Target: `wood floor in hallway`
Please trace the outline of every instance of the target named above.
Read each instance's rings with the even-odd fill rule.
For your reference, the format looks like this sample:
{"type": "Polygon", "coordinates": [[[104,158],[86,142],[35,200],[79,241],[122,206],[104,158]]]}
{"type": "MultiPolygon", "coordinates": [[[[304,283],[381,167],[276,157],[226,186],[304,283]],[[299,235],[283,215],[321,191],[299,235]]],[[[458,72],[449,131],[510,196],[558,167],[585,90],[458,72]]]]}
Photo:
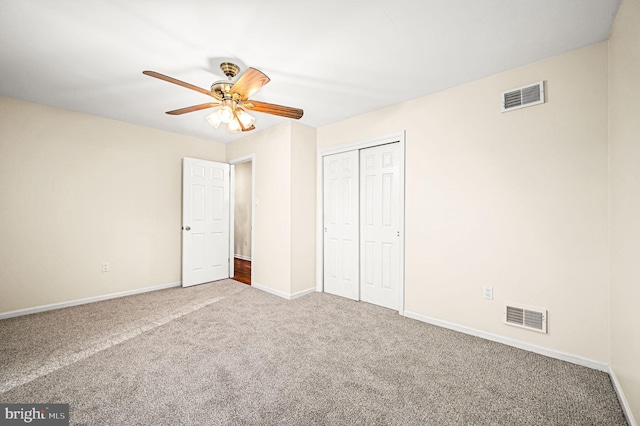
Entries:
{"type": "Polygon", "coordinates": [[[237,258],[234,258],[234,280],[241,282],[245,284],[251,285],[251,261],[241,259],[237,258]]]}

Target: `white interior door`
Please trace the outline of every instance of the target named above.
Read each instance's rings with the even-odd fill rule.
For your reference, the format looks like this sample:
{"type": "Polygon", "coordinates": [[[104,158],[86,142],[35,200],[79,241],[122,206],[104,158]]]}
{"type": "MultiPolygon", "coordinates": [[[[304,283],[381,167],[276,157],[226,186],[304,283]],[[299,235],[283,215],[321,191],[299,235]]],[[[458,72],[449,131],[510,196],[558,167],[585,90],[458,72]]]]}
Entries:
{"type": "Polygon", "coordinates": [[[393,309],[398,309],[400,301],[400,186],[400,143],[393,143],[360,150],[360,243],[361,281],[360,300],[393,309]]]}
{"type": "Polygon", "coordinates": [[[229,238],[230,220],[229,216],[230,202],[229,196],[230,184],[229,164],[220,163],[184,157],[183,161],[182,264],[182,287],[223,279],[229,278],[229,238]]]}
{"type": "Polygon", "coordinates": [[[358,150],[343,153],[325,156],[323,160],[323,186],[324,254],[324,291],[359,301],[359,206],[358,202],[359,192],[358,150]]]}

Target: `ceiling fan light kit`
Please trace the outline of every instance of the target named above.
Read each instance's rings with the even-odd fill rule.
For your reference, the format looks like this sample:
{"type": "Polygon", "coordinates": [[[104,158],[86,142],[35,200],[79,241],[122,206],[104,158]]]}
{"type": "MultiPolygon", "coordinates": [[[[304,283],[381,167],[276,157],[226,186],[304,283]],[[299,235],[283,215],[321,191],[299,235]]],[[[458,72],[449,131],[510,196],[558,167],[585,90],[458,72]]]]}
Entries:
{"type": "Polygon", "coordinates": [[[237,108],[236,111],[236,116],[237,118],[242,124],[245,128],[252,126],[255,121],[255,118],[247,113],[241,108],[237,108]]]}
{"type": "Polygon", "coordinates": [[[217,129],[222,122],[222,120],[219,113],[219,110],[217,110],[212,113],[208,115],[205,117],[208,122],[215,128],[217,129]]]}
{"type": "Polygon", "coordinates": [[[227,131],[234,133],[250,131],[255,129],[255,118],[246,112],[245,109],[295,119],[301,119],[304,110],[253,100],[249,101],[249,97],[270,81],[269,77],[257,69],[251,68],[241,75],[235,83],[231,80],[237,75],[240,69],[237,65],[229,62],[224,62],[219,66],[228,79],[214,82],[209,90],[204,89],[165,75],[152,71],[143,71],[143,74],[181,86],[204,94],[213,97],[216,101],[165,112],[170,115],[178,115],[210,108],[218,108],[213,112],[205,117],[210,124],[217,129],[222,123],[227,124],[227,131]]]}

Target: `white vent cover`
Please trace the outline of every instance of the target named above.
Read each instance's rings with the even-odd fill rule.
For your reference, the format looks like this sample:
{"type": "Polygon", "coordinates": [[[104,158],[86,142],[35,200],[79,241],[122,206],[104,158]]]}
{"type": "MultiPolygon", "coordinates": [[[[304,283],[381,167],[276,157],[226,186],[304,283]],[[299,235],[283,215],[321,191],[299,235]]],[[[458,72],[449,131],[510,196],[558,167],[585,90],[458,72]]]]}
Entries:
{"type": "Polygon", "coordinates": [[[543,309],[532,308],[508,304],[505,306],[504,317],[505,323],[511,325],[544,333],[547,334],[547,311],[543,309]]]}
{"type": "Polygon", "coordinates": [[[512,110],[544,103],[545,99],[544,94],[544,82],[540,80],[540,82],[530,85],[507,91],[502,93],[502,112],[506,112],[512,110]]]}

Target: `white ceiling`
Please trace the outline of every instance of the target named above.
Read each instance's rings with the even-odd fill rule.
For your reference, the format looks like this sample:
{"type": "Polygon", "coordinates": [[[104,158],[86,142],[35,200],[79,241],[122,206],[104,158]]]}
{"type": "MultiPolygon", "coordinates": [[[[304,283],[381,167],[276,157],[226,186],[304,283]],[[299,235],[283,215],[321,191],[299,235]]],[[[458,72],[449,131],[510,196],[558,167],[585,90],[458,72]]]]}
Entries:
{"type": "MultiPolygon", "coordinates": [[[[305,109],[301,123],[318,127],[608,39],[620,0],[245,0],[236,2],[211,0],[0,0],[0,94],[158,129],[227,143],[242,136],[214,129],[204,120],[207,110],[174,117],[163,112],[208,101],[208,96],[143,75],[142,70],[153,70],[205,88],[223,77],[218,63],[229,59],[245,70],[249,66],[264,71],[272,80],[251,99],[305,109]]],[[[255,112],[257,131],[289,120],[255,112]]]]}

